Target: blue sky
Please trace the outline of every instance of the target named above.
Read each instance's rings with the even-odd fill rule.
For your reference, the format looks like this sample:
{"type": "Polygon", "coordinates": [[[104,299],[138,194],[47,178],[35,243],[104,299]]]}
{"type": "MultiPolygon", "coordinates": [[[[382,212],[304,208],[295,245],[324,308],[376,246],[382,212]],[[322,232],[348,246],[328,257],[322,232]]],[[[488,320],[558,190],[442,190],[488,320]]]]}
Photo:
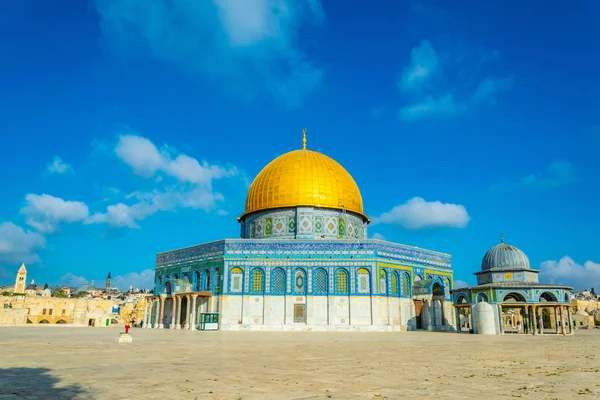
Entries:
{"type": "Polygon", "coordinates": [[[193,2],[181,0],[66,0],[58,3],[24,0],[0,5],[0,165],[4,189],[0,198],[0,284],[11,284],[22,261],[37,282],[77,284],[86,280],[102,281],[110,270],[118,285],[144,286],[151,282],[155,253],[240,234],[236,217],[242,212],[248,183],[273,157],[301,146],[301,128],[308,127],[308,147],[332,156],[352,174],[361,189],[366,213],[372,218],[371,237],[452,253],[456,279],[472,284],[485,250],[498,243],[501,231],[508,242],[523,249],[545,280],[583,287],[600,286],[599,198],[600,144],[600,6],[596,1],[556,2],[456,1],[382,1],[254,0],[193,2]]]}

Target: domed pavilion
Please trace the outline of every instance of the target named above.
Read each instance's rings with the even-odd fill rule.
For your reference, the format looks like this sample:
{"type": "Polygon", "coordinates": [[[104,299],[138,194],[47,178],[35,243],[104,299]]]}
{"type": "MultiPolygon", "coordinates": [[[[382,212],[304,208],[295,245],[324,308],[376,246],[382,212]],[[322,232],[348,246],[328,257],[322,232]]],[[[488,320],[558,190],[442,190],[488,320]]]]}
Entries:
{"type": "Polygon", "coordinates": [[[359,187],[348,171],[332,158],[306,148],[306,131],[303,131],[303,145],[301,149],[288,152],[274,159],[259,172],[249,188],[244,209],[238,219],[240,226],[240,238],[222,240],[158,254],[156,258],[154,297],[149,301],[144,320],[146,328],[203,329],[208,321],[222,330],[296,330],[397,331],[421,329],[434,330],[454,330],[455,322],[450,293],[453,283],[451,256],[444,253],[368,238],[367,229],[370,221],[365,212],[359,187]]]}
{"type": "Polygon", "coordinates": [[[505,243],[501,236],[501,243],[488,250],[483,258],[480,271],[474,273],[477,277],[477,286],[456,289],[452,291],[456,313],[457,331],[469,330],[476,326],[477,315],[472,312],[473,306],[480,302],[486,302],[494,305],[494,316],[495,330],[496,334],[513,333],[529,333],[534,335],[548,333],[572,333],[572,317],[570,307],[570,292],[572,288],[565,286],[539,283],[538,276],[539,270],[532,269],[528,258],[525,253],[516,247],[505,243]]]}

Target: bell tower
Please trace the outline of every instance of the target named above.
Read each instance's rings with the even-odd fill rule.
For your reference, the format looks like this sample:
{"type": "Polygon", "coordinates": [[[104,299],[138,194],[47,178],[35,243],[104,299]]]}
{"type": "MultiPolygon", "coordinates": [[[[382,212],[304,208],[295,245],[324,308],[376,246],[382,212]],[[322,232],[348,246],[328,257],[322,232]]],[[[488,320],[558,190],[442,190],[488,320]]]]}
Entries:
{"type": "Polygon", "coordinates": [[[25,293],[27,272],[24,262],[19,269],[17,273],[14,289],[14,293],[25,293]]]}
{"type": "Polygon", "coordinates": [[[111,286],[111,276],[110,272],[109,272],[107,277],[105,287],[105,288],[107,292],[110,288],[111,286]]]}

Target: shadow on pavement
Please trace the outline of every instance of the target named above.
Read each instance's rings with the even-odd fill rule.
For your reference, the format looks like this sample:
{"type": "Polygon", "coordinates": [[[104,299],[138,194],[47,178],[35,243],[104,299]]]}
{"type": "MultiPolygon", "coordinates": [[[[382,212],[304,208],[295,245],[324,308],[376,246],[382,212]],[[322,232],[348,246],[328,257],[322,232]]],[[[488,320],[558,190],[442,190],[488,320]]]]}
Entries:
{"type": "Polygon", "coordinates": [[[40,399],[94,399],[93,393],[86,393],[84,389],[78,385],[65,386],[60,384],[60,379],[52,375],[50,369],[44,368],[7,368],[5,369],[0,369],[0,398],[15,398],[36,397],[40,399]]]}

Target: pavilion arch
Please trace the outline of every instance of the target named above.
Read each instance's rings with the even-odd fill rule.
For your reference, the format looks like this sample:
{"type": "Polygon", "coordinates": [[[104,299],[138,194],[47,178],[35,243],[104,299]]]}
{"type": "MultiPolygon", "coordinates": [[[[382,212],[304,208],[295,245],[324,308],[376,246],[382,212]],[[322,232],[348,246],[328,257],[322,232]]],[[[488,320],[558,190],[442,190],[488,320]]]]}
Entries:
{"type": "Polygon", "coordinates": [[[541,302],[557,302],[558,300],[555,294],[547,291],[545,292],[544,292],[540,295],[539,300],[541,302]]]}
{"type": "Polygon", "coordinates": [[[568,293],[565,293],[565,301],[566,303],[570,303],[571,302],[570,297],[568,293]]]}
{"type": "Polygon", "coordinates": [[[422,276],[417,274],[417,275],[414,276],[414,282],[420,281],[422,280],[422,276]]]}
{"type": "Polygon", "coordinates": [[[482,302],[489,302],[489,301],[488,297],[486,293],[480,292],[477,296],[477,303],[482,302]]]}
{"type": "Polygon", "coordinates": [[[457,304],[466,304],[469,302],[464,294],[459,294],[456,299],[455,302],[457,304]]]}
{"type": "Polygon", "coordinates": [[[432,295],[435,296],[443,296],[444,294],[442,286],[439,282],[436,281],[432,286],[432,295]]]}
{"type": "Polygon", "coordinates": [[[63,319],[61,319],[57,321],[56,324],[64,324],[68,323],[63,319]]]}
{"type": "Polygon", "coordinates": [[[509,302],[507,303],[514,302],[526,302],[526,298],[525,295],[519,292],[511,292],[507,294],[503,297],[503,302],[509,302]]]}

